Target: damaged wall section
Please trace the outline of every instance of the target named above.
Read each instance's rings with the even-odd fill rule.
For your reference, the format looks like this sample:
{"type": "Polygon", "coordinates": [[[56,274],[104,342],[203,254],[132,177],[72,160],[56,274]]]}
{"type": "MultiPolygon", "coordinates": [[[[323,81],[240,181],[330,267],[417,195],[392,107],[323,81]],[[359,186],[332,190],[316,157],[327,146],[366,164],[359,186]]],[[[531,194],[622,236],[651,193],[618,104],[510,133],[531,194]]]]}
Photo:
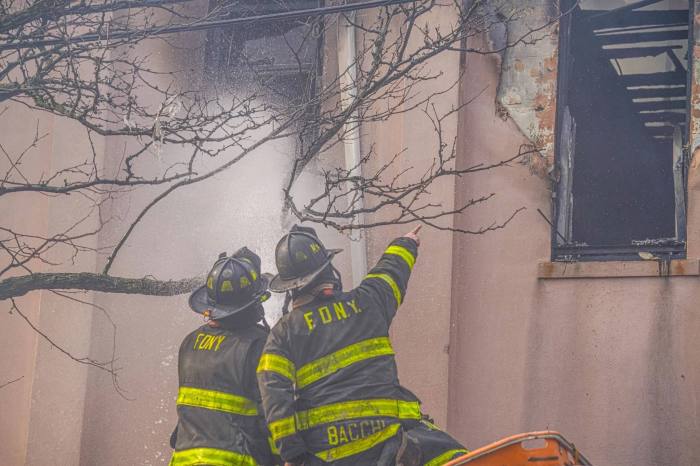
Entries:
{"type": "MultiPolygon", "coordinates": [[[[572,1],[530,0],[518,2],[510,0],[500,3],[490,12],[504,24],[489,35],[491,50],[502,50],[496,108],[502,118],[510,118],[539,154],[525,161],[532,172],[555,183],[553,221],[557,224],[552,256],[564,260],[611,260],[613,255],[622,260],[639,259],[637,252],[646,250],[676,258],[685,256],[686,218],[685,191],[688,144],[693,150],[700,146],[700,86],[697,70],[692,74],[693,94],[688,105],[688,0],[607,1],[595,0],[572,1]],[[691,136],[687,132],[686,119],[687,105],[691,106],[691,136]],[[570,163],[556,163],[555,149],[570,163]],[[580,245],[591,250],[579,251],[580,245]],[[661,242],[649,248],[652,241],[661,242]]],[[[700,55],[699,47],[695,45],[694,56],[700,55]]],[[[700,2],[694,1],[696,16],[700,2]]]]}
{"type": "Polygon", "coordinates": [[[497,50],[503,48],[499,86],[497,92],[496,107],[503,118],[510,117],[533,146],[539,150],[539,155],[531,156],[528,163],[532,172],[544,177],[548,175],[554,165],[554,154],[558,52],[558,19],[559,15],[558,2],[550,0],[521,0],[504,2],[500,9],[502,18],[513,18],[513,21],[504,21],[504,27],[491,36],[492,47],[497,50]]]}

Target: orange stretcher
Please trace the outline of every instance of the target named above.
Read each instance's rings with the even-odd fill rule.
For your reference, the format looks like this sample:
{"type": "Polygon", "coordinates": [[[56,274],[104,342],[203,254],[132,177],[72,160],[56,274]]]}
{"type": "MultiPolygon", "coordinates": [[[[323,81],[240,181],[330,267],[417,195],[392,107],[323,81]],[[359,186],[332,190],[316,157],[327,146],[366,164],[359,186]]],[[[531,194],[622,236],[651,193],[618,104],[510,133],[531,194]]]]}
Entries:
{"type": "Polygon", "coordinates": [[[553,431],[540,431],[520,434],[505,438],[480,448],[447,463],[443,466],[456,466],[460,465],[477,466],[593,466],[578,450],[574,445],[566,440],[560,433],[553,431]]]}

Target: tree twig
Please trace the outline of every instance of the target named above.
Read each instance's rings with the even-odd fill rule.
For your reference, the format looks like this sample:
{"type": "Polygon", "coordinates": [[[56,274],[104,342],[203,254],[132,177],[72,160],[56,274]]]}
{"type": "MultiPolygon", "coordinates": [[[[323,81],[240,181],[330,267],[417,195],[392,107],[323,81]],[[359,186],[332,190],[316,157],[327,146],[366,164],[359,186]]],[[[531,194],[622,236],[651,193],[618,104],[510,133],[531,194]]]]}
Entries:
{"type": "Polygon", "coordinates": [[[6,382],[1,384],[0,385],[0,389],[4,388],[9,385],[13,383],[17,382],[23,379],[24,377],[25,376],[21,376],[17,378],[6,382]]]}

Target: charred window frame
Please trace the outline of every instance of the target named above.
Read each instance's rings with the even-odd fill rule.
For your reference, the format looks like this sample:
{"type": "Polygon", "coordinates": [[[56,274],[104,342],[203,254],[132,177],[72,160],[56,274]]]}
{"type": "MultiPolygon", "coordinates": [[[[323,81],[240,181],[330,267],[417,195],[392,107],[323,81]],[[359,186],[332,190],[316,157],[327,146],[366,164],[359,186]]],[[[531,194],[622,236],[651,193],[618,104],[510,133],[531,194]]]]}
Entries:
{"type": "Polygon", "coordinates": [[[686,249],[686,196],[688,153],[688,127],[692,36],[692,2],[676,0],[646,0],[633,2],[590,0],[561,0],[561,11],[570,12],[561,19],[558,82],[556,156],[558,181],[553,197],[552,260],[566,261],[587,260],[636,260],[654,258],[667,259],[684,258],[686,249]],[[609,9],[605,10],[590,8],[601,5],[609,9]]]}
{"type": "MultiPolygon", "coordinates": [[[[322,74],[323,16],[300,17],[288,20],[256,21],[215,29],[208,32],[205,50],[205,65],[206,75],[211,82],[247,88],[254,86],[265,99],[290,108],[304,107],[306,117],[298,120],[297,154],[304,154],[307,148],[317,135],[320,107],[315,103],[322,74]]],[[[218,19],[258,16],[291,11],[316,9],[325,6],[324,0],[272,0],[268,1],[248,0],[210,0],[209,12],[218,19]]]]}

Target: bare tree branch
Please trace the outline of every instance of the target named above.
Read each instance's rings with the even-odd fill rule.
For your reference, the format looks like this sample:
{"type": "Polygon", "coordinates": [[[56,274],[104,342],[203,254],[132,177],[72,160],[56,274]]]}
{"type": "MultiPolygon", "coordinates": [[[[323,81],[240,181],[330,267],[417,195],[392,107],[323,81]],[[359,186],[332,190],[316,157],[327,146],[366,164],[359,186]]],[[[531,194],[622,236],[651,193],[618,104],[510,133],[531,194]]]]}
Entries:
{"type": "Polygon", "coordinates": [[[100,362],[87,357],[76,357],[67,350],[57,343],[33,323],[21,310],[14,300],[15,299],[11,299],[12,306],[11,309],[11,313],[17,313],[31,328],[35,332],[55,348],[72,360],[78,363],[90,366],[108,372],[114,376],[116,376],[116,371],[113,366],[113,361],[100,362]]]}
{"type": "Polygon", "coordinates": [[[20,376],[20,377],[8,381],[1,384],[0,385],[0,389],[4,388],[11,384],[19,381],[23,379],[24,377],[25,376],[20,376]]]}
{"type": "Polygon", "coordinates": [[[113,293],[136,294],[155,296],[172,296],[187,293],[203,283],[203,278],[199,277],[168,281],[161,281],[149,278],[131,278],[115,277],[103,274],[82,272],[83,273],[36,273],[24,276],[7,278],[0,282],[0,301],[14,298],[24,295],[30,291],[42,289],[49,290],[84,290],[113,293]]]}
{"type": "Polygon", "coordinates": [[[126,391],[119,385],[118,374],[120,368],[116,367],[117,357],[117,327],[106,308],[91,302],[80,299],[67,293],[51,290],[52,293],[58,296],[78,304],[85,305],[101,312],[102,315],[107,319],[111,326],[112,330],[112,340],[111,355],[109,359],[106,363],[103,363],[112,378],[112,384],[118,394],[125,399],[131,401],[132,399],[126,396],[126,391]]]}
{"type": "MultiPolygon", "coordinates": [[[[175,191],[202,183],[219,174],[235,170],[239,163],[281,139],[297,141],[288,176],[280,190],[288,212],[299,220],[321,224],[341,231],[415,222],[461,234],[481,234],[506,227],[523,208],[515,209],[510,216],[467,229],[455,228],[449,219],[497,199],[497,192],[479,194],[460,205],[445,207],[431,192],[439,183],[507,167],[539,149],[530,146],[497,162],[457,168],[457,143],[445,127],[477,96],[446,108],[437,103],[457,89],[462,74],[449,78],[431,63],[442,54],[500,54],[504,50],[476,48],[470,44],[495,28],[517,21],[526,13],[515,1],[459,0],[374,1],[315,11],[297,11],[283,0],[246,9],[240,3],[215,5],[205,14],[192,14],[183,0],[89,0],[85,2],[31,0],[23,4],[0,0],[0,100],[69,121],[85,130],[83,152],[53,157],[48,172],[27,170],[33,162],[40,163],[49,131],[38,124],[27,142],[14,148],[0,142],[0,201],[10,203],[18,196],[49,196],[56,203],[80,197],[81,207],[70,212],[71,221],[51,233],[26,231],[6,219],[0,222],[0,300],[21,296],[33,290],[83,290],[165,296],[188,292],[198,284],[197,278],[169,281],[108,276],[136,229],[175,191]],[[434,145],[422,167],[407,166],[404,155],[412,148],[398,148],[396,154],[377,154],[374,147],[362,154],[359,167],[333,166],[328,157],[365,126],[421,111],[433,133],[434,145]],[[339,71],[322,69],[323,38],[347,24],[358,32],[357,54],[339,71]],[[152,60],[147,41],[172,49],[179,47],[204,60],[204,73],[152,60]],[[320,160],[322,183],[311,199],[300,202],[294,191],[299,175],[320,160]],[[139,209],[119,217],[107,207],[138,189],[150,195],[139,209]],[[271,58],[252,46],[262,36],[280,38],[276,43],[290,57],[283,69],[271,58]],[[84,254],[108,254],[101,274],[72,267],[84,254]],[[116,220],[127,229],[109,246],[96,241],[116,220]],[[104,147],[119,147],[119,160],[104,161],[104,147]],[[434,13],[448,10],[449,24],[436,25],[434,13]],[[372,4],[375,8],[350,18],[347,11],[372,4]],[[186,43],[178,43],[176,32],[190,34],[186,43]],[[208,30],[207,40],[191,31],[208,30]]],[[[559,18],[554,17],[507,44],[507,48],[543,39],[559,18]]],[[[0,119],[11,118],[0,108],[0,119]]]]}

